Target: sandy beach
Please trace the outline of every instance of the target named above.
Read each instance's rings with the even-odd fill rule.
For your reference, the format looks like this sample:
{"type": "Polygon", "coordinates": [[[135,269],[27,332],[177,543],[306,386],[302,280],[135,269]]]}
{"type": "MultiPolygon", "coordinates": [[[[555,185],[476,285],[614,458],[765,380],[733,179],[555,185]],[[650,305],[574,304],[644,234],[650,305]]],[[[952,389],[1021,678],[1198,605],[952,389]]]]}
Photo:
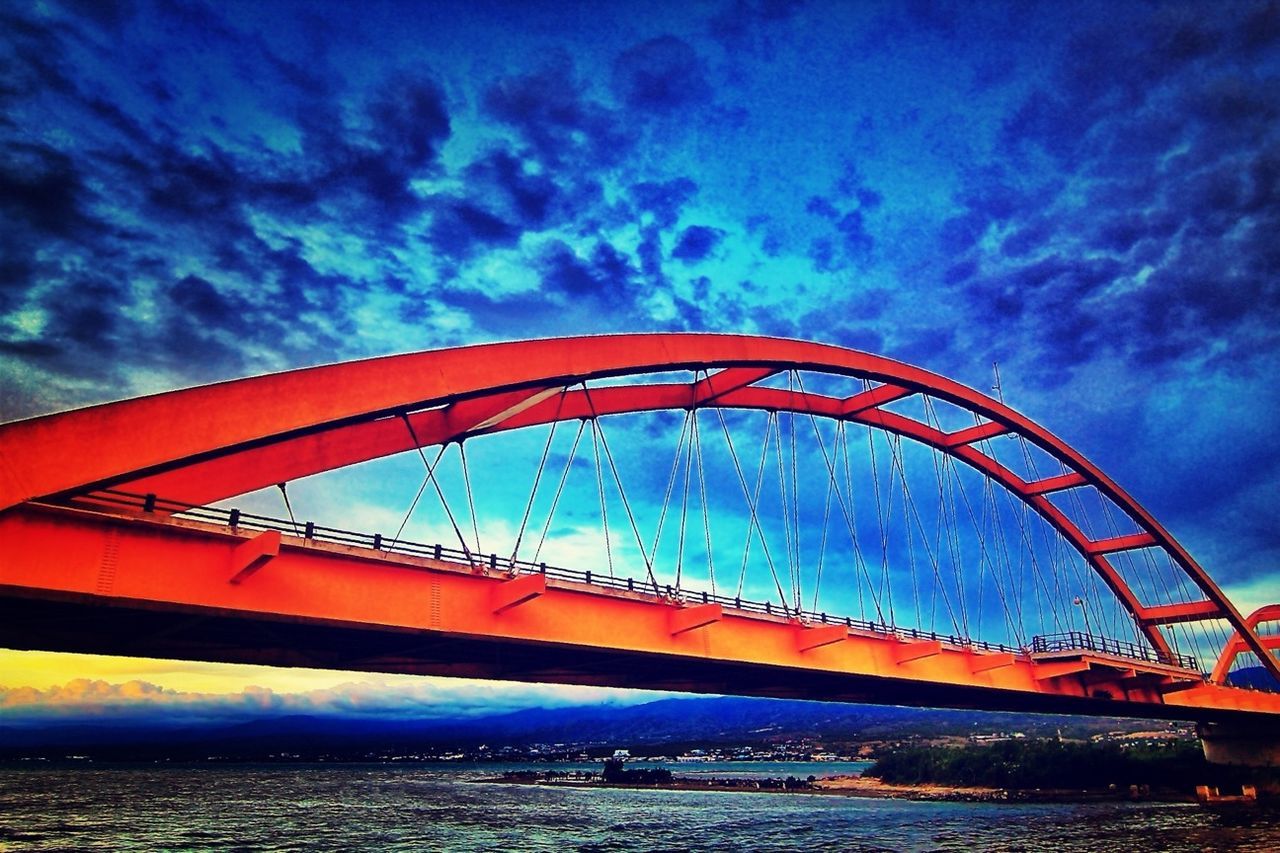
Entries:
{"type": "Polygon", "coordinates": [[[929,783],[906,785],[891,784],[872,777],[844,775],[815,779],[811,786],[787,788],[759,784],[749,779],[694,779],[677,777],[666,783],[656,785],[603,782],[598,779],[568,778],[494,777],[473,780],[477,782],[558,787],[690,791],[718,791],[788,795],[833,796],[926,801],[979,802],[1086,802],[1137,800],[1152,802],[1195,802],[1194,795],[1163,791],[1132,794],[1126,789],[1049,789],[1015,790],[985,787],[954,786],[929,783]]]}
{"type": "Polygon", "coordinates": [[[962,787],[934,784],[898,785],[886,783],[877,778],[851,775],[822,778],[813,782],[816,792],[860,797],[929,800],[991,801],[1009,799],[1009,792],[1002,789],[983,787],[962,787]]]}

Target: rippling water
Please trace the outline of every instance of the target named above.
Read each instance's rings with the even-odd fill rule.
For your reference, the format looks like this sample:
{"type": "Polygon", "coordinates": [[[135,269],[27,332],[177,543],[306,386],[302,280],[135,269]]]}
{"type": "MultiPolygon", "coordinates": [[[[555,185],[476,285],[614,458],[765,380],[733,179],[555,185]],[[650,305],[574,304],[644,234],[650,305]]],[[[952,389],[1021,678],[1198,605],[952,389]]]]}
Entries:
{"type": "MultiPolygon", "coordinates": [[[[1264,807],[1211,812],[1194,805],[1130,804],[1053,805],[933,803],[779,794],[572,789],[468,783],[508,767],[441,765],[304,765],[84,766],[0,768],[0,850],[268,850],[656,850],[707,849],[901,851],[926,850],[1127,851],[1280,850],[1280,812],[1264,807]]],[[[833,771],[830,767],[804,764],[795,775],[833,771]]],[[[766,775],[788,775],[774,766],[754,769],[766,775]]]]}

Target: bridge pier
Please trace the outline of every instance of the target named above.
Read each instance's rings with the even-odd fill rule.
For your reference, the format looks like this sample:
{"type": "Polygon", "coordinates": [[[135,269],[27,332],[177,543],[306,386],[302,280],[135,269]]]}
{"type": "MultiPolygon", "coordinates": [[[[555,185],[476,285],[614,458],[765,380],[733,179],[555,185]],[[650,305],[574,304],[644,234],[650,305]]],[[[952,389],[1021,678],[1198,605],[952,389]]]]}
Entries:
{"type": "Polygon", "coordinates": [[[1207,762],[1214,764],[1270,768],[1280,768],[1280,728],[1272,724],[1255,724],[1240,722],[1198,723],[1197,730],[1207,762]]]}

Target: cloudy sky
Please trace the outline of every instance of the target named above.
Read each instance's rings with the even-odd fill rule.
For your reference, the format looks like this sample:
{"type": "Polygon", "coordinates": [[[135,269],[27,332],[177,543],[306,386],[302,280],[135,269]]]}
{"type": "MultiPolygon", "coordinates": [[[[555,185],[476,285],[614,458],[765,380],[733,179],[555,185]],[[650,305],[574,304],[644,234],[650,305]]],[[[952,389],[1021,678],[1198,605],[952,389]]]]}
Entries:
{"type": "MultiPolygon", "coordinates": [[[[198,383],[358,357],[504,339],[643,330],[743,332],[823,341],[894,356],[987,390],[998,360],[1006,400],[1073,444],[1140,499],[1247,608],[1280,598],[1280,458],[1275,441],[1280,412],[1280,8],[1276,3],[794,2],[774,0],[661,3],[468,3],[17,2],[0,12],[0,419],[9,420],[198,383]]],[[[0,654],[1,703],[116,690],[127,676],[102,659],[0,654]],[[70,677],[105,678],[111,686],[64,688],[70,677]]],[[[156,666],[138,676],[165,689],[215,689],[195,672],[156,666]]],[[[270,672],[224,669],[216,688],[270,681],[270,672]]],[[[336,689],[349,675],[319,676],[286,689],[336,689]]]]}

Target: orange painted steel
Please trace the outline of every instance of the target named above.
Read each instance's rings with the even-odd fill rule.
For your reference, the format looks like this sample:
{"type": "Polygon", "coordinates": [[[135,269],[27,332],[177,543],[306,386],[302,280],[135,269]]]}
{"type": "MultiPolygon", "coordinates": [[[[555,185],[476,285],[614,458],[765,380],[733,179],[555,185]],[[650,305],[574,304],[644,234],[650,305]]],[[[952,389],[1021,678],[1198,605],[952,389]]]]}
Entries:
{"type": "MultiPolygon", "coordinates": [[[[1250,650],[1249,646],[1237,631],[1231,636],[1223,650],[1210,676],[1210,681],[1219,684],[1225,683],[1231,666],[1240,654],[1250,650]]],[[[1247,617],[1246,624],[1250,629],[1256,631],[1258,625],[1264,622],[1280,621],[1280,604],[1270,604],[1259,608],[1247,617]]],[[[1280,636],[1269,636],[1261,639],[1267,649],[1280,649],[1280,636]]]]}
{"type": "MultiPolygon", "coordinates": [[[[26,504],[0,515],[0,537],[7,545],[0,567],[0,643],[22,645],[22,612],[56,604],[69,622],[120,613],[109,633],[90,623],[81,638],[58,648],[127,650],[136,654],[670,689],[799,697],[1224,721],[1280,719],[1280,695],[1208,684],[1197,674],[1175,667],[1080,651],[1040,654],[985,653],[935,640],[925,641],[718,607],[685,607],[663,597],[523,574],[514,578],[445,562],[286,536],[265,549],[277,554],[238,584],[250,538],[227,527],[152,514],[127,517],[68,507],[26,504]],[[344,638],[339,656],[305,657],[315,649],[289,639],[301,628],[394,638],[374,650],[344,638]],[[193,644],[187,637],[206,623],[230,623],[219,643],[193,644]],[[156,614],[173,618],[158,629],[147,628],[156,614]]],[[[73,624],[56,630],[75,637],[73,624]]]]}
{"type": "Polygon", "coordinates": [[[1050,432],[1001,403],[944,377],[886,358],[823,344],[759,337],[699,334],[643,334],[542,340],[480,345],[315,367],[128,400],[0,426],[0,510],[34,499],[83,495],[108,486],[200,504],[425,445],[556,420],[668,408],[735,407],[790,411],[848,420],[903,435],[947,453],[996,481],[1042,516],[1072,544],[1134,618],[1153,649],[1173,659],[1159,624],[1224,617],[1272,675],[1280,680],[1280,665],[1208,574],[1152,516],[1106,475],[1050,432]],[[1206,597],[1177,611],[1144,605],[1106,557],[1114,552],[1150,547],[1161,547],[1206,597]],[[1129,536],[1094,542],[1049,500],[1052,493],[1087,483],[1123,509],[1141,530],[1129,536]],[[1037,482],[1026,482],[981,449],[981,442],[1001,434],[1018,434],[1059,460],[1069,472],[1037,482]],[[782,370],[817,371],[883,383],[845,399],[755,386],[755,382],[782,370]],[[879,407],[918,392],[958,405],[986,421],[951,434],[879,407]],[[684,369],[707,371],[709,375],[691,384],[655,384],[572,390],[568,387],[588,380],[684,369]]]}

